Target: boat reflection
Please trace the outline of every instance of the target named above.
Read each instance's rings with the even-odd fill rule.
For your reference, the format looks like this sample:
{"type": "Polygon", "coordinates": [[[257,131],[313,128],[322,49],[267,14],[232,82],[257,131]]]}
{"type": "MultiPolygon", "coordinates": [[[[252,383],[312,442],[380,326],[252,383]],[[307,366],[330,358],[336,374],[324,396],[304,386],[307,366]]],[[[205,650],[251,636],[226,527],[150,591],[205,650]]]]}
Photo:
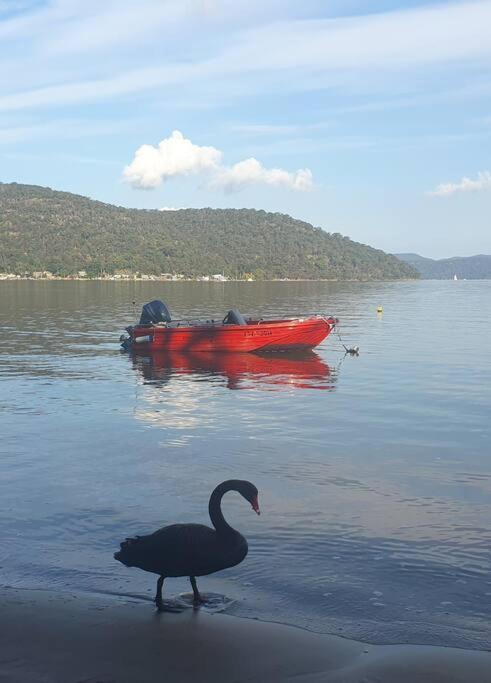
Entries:
{"type": "Polygon", "coordinates": [[[235,353],[222,354],[212,353],[186,353],[154,351],[152,352],[132,352],[130,356],[134,369],[140,373],[145,383],[165,385],[174,377],[190,376],[202,380],[206,378],[225,378],[227,388],[235,390],[240,389],[262,388],[271,390],[284,388],[334,390],[336,374],[318,354],[312,351],[273,354],[235,353]]]}

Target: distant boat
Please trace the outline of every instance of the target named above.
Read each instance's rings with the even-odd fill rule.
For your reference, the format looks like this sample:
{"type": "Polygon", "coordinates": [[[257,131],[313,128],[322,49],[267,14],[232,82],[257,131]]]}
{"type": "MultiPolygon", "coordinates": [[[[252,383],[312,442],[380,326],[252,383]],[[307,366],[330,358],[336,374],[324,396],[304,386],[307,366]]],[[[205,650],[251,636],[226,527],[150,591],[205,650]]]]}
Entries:
{"type": "Polygon", "coordinates": [[[455,282],[456,280],[457,282],[458,278],[456,274],[455,273],[453,278],[455,282]]]}

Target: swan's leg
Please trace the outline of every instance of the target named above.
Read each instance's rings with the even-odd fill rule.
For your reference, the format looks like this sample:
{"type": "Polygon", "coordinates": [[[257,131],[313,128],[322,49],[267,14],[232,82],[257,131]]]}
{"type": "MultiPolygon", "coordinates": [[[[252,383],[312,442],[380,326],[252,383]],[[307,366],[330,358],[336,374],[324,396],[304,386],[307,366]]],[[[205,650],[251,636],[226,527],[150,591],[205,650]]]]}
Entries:
{"type": "Polygon", "coordinates": [[[205,602],[200,593],[197,586],[196,579],[194,576],[190,576],[190,580],[193,591],[194,597],[194,604],[197,605],[205,602]]]}
{"type": "Polygon", "coordinates": [[[163,608],[162,589],[165,576],[159,576],[159,578],[157,582],[157,587],[155,599],[155,602],[158,610],[162,610],[163,608]]]}

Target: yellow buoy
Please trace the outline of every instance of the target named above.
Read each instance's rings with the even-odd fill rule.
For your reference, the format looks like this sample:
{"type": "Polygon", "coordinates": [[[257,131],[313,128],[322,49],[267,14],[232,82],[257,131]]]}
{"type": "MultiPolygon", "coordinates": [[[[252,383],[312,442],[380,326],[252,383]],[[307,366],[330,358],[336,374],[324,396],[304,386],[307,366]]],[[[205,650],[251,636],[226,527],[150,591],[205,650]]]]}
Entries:
{"type": "Polygon", "coordinates": [[[383,309],[382,306],[378,306],[377,309],[377,313],[383,313],[383,309]]]}

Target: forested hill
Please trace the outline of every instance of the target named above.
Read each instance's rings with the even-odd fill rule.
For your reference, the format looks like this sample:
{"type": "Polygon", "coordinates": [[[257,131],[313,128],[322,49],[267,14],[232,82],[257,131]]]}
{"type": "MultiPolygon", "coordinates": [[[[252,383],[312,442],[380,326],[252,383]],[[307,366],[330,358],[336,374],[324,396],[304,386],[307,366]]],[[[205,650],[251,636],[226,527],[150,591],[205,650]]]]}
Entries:
{"type": "Polygon", "coordinates": [[[190,277],[219,273],[229,277],[312,279],[390,279],[419,277],[412,267],[381,251],[355,242],[337,233],[331,234],[283,214],[245,209],[186,209],[175,211],[129,209],[110,205],[81,196],[37,186],[0,183],[0,271],[24,274],[36,271],[50,271],[54,274],[68,275],[84,269],[90,277],[127,271],[149,274],[178,273],[190,277]]]}
{"type": "Polygon", "coordinates": [[[436,260],[423,257],[417,254],[408,253],[406,254],[396,254],[397,257],[417,269],[423,279],[453,279],[455,275],[460,279],[491,279],[491,255],[478,255],[467,257],[456,257],[436,260]]]}

